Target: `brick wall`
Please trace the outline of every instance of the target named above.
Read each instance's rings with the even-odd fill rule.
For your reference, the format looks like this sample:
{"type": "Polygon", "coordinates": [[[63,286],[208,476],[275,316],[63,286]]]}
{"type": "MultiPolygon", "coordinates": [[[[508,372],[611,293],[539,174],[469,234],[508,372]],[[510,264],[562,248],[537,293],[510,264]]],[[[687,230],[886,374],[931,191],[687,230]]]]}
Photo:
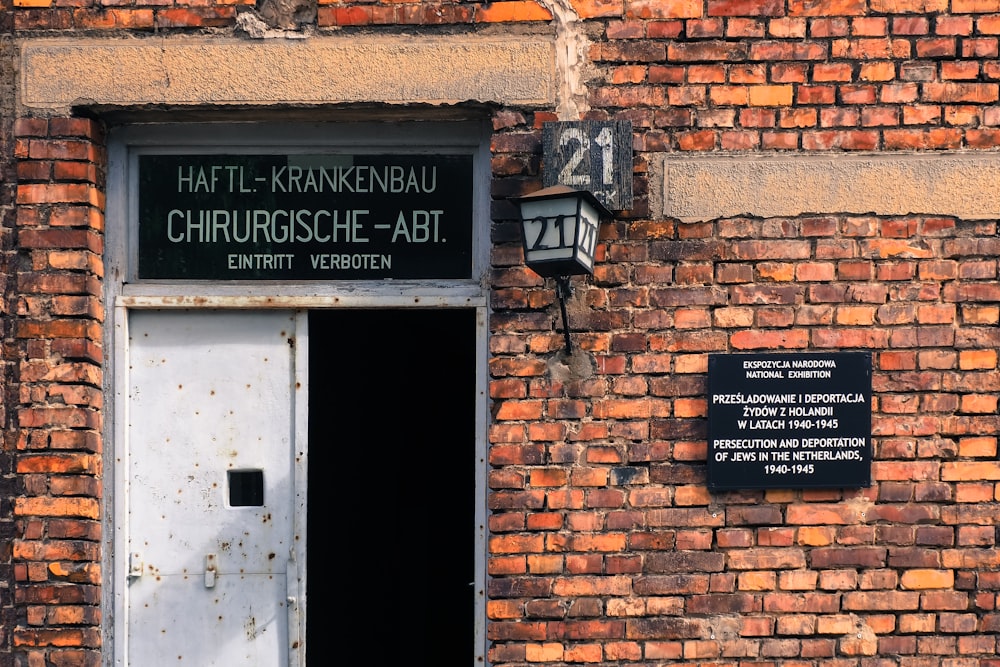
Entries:
{"type": "Polygon", "coordinates": [[[623,16],[607,21],[591,48],[590,118],[629,118],[635,127],[637,205],[604,230],[603,259],[592,280],[580,283],[569,307],[575,342],[592,357],[583,371],[551,361],[562,345],[553,289],[524,268],[507,198],[539,188],[540,124],[552,116],[509,109],[494,116],[495,232],[491,356],[490,550],[489,655],[493,664],[620,664],[997,666],[997,607],[997,412],[1000,293],[996,221],[844,214],[779,219],[722,219],[690,224],[657,217],[650,198],[651,168],[662,153],[710,151],[879,151],[995,148],[997,133],[996,31],[1000,4],[951,2],[711,2],[625,2],[623,16]],[[873,486],[858,490],[780,490],[709,493],[706,484],[706,371],[709,352],[870,350],[873,354],[873,486]]]}
{"type": "MultiPolygon", "coordinates": [[[[7,407],[16,396],[10,381],[15,368],[11,355],[3,354],[0,358],[0,395],[4,396],[0,410],[0,424],[3,446],[0,450],[0,666],[9,667],[13,664],[10,629],[15,625],[11,582],[12,572],[9,546],[15,534],[15,527],[12,517],[12,500],[18,493],[20,485],[13,468],[14,462],[13,452],[16,433],[7,419],[7,407]]],[[[9,0],[0,0],[0,287],[3,305],[9,303],[13,282],[7,279],[8,273],[14,215],[15,176],[14,172],[12,126],[14,115],[14,95],[15,87],[12,32],[12,16],[9,0]]],[[[8,350],[9,332],[8,320],[5,316],[0,323],[0,340],[4,351],[8,350]]],[[[0,312],[6,313],[6,306],[0,306],[0,312]]]]}
{"type": "Polygon", "coordinates": [[[688,660],[705,665],[757,660],[806,665],[994,665],[998,625],[996,528],[998,337],[997,225],[944,219],[829,216],[791,220],[720,220],[698,225],[629,223],[606,235],[607,257],[591,283],[576,288],[575,341],[593,356],[593,372],[558,380],[544,361],[561,346],[554,309],[550,289],[519,267],[497,268],[491,394],[499,404],[491,431],[490,655],[494,663],[688,660]],[[706,486],[706,354],[710,352],[872,350],[874,359],[874,485],[865,489],[709,493],[706,486]],[[883,662],[857,663],[867,655],[883,662]]]}
{"type": "MultiPolygon", "coordinates": [[[[998,667],[1000,558],[997,554],[998,325],[1000,321],[997,223],[940,216],[875,216],[858,212],[776,219],[720,219],[692,224],[661,218],[653,207],[651,169],[663,155],[683,152],[985,150],[997,148],[1000,124],[1000,0],[574,0],[589,46],[587,117],[631,119],[634,129],[636,205],[605,228],[597,273],[578,284],[568,307],[583,362],[564,363],[554,291],[524,267],[509,197],[539,188],[541,122],[557,119],[551,109],[497,109],[493,114],[493,257],[490,355],[488,651],[492,664],[687,664],[837,667],[998,667]],[[709,352],[869,350],[873,353],[874,484],[866,489],[708,493],[706,485],[706,371],[709,352]]],[[[16,446],[16,476],[0,479],[12,495],[17,526],[13,563],[17,653],[27,665],[96,665],[99,661],[101,442],[103,140],[99,123],[73,118],[22,118],[16,122],[17,200],[15,256],[10,270],[15,327],[5,338],[8,363],[19,362],[8,390],[8,452],[16,446]]],[[[20,35],[230,28],[251,3],[12,1],[10,16],[20,35]]],[[[511,0],[491,3],[319,2],[316,29],[365,30],[430,29],[550,30],[550,4],[511,0]]],[[[0,587],[0,613],[9,607],[0,587]]]]}
{"type": "Polygon", "coordinates": [[[9,277],[16,285],[12,306],[15,318],[8,353],[18,360],[16,401],[12,406],[16,442],[15,468],[21,488],[12,505],[18,529],[12,547],[16,625],[10,629],[16,653],[27,660],[26,665],[75,665],[87,667],[100,665],[101,576],[100,525],[102,394],[102,257],[105,160],[101,125],[91,120],[70,118],[21,118],[14,125],[17,172],[16,256],[9,277]]]}

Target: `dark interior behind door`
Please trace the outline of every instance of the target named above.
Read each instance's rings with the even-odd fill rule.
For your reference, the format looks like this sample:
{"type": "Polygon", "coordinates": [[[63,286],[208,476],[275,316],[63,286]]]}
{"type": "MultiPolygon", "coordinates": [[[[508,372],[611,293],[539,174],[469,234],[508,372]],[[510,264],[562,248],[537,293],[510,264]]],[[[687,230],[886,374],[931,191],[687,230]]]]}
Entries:
{"type": "Polygon", "coordinates": [[[309,395],[307,657],[310,666],[330,665],[353,655],[355,661],[368,664],[467,666],[473,661],[475,536],[475,310],[347,310],[311,311],[309,318],[309,395]]]}

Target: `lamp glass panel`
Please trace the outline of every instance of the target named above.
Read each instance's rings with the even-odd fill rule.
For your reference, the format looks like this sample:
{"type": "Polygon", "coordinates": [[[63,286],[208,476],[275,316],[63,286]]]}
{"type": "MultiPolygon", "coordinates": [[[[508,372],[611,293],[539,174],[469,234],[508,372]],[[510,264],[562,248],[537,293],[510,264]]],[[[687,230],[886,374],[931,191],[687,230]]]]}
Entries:
{"type": "Polygon", "coordinates": [[[597,209],[583,199],[581,203],[578,230],[578,236],[576,256],[577,261],[591,271],[593,270],[594,258],[599,230],[600,216],[597,209]]]}
{"type": "Polygon", "coordinates": [[[577,201],[574,197],[563,199],[550,199],[521,203],[522,222],[524,229],[525,251],[527,263],[560,259],[571,259],[574,255],[574,244],[576,240],[576,223],[577,201]]]}

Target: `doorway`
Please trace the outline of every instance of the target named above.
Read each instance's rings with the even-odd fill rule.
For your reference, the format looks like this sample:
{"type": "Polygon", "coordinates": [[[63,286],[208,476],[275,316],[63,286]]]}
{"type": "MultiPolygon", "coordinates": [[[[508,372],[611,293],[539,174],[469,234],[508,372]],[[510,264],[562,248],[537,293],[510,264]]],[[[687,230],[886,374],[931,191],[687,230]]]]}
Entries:
{"type": "Polygon", "coordinates": [[[329,646],[349,643],[370,660],[462,667],[474,662],[476,621],[475,587],[477,555],[476,313],[474,309],[342,310],[308,311],[133,311],[129,317],[127,457],[127,555],[117,565],[126,594],[128,664],[145,666],[185,662],[203,667],[302,665],[301,627],[305,617],[307,666],[329,664],[329,646]],[[298,544],[303,524],[306,530],[306,553],[298,544]],[[302,477],[307,477],[306,503],[301,499],[302,477]],[[305,579],[306,606],[298,601],[305,579]]]}
{"type": "Polygon", "coordinates": [[[322,310],[309,313],[309,407],[307,637],[307,663],[312,667],[329,664],[328,645],[350,641],[368,661],[414,665],[469,666],[474,654],[475,505],[476,501],[475,367],[476,311],[469,309],[440,310],[322,310]]]}

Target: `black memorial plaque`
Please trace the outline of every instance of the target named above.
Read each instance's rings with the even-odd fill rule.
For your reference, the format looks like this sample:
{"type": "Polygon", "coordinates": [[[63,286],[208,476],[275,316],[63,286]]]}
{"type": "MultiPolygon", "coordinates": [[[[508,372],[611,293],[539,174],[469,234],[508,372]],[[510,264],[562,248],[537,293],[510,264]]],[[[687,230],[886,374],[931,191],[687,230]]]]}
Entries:
{"type": "Polygon", "coordinates": [[[713,490],[767,488],[862,487],[871,484],[871,354],[866,352],[835,353],[741,354],[709,355],[708,396],[708,486],[713,490]]]}
{"type": "Polygon", "coordinates": [[[472,278],[473,208],[473,164],[471,155],[363,154],[269,155],[143,155],[139,157],[138,221],[138,278],[145,279],[287,280],[454,279],[472,278]]]}

